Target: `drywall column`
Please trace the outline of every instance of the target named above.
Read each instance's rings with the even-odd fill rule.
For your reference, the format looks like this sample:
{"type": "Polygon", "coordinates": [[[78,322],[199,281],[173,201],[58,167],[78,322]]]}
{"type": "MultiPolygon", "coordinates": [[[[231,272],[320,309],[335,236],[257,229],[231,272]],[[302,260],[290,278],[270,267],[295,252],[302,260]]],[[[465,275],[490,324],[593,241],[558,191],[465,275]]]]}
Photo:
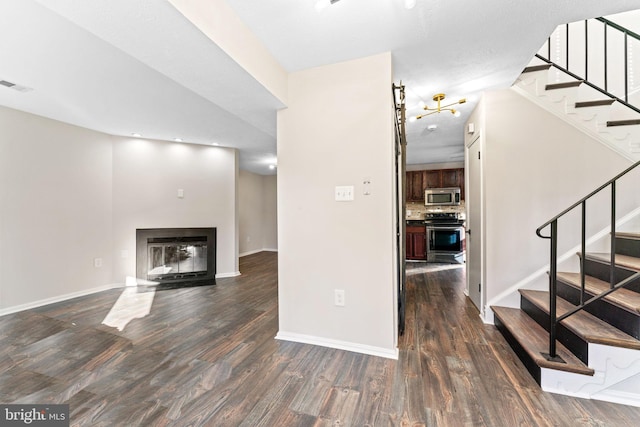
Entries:
{"type": "Polygon", "coordinates": [[[289,76],[289,108],[278,112],[278,181],[279,323],[278,338],[321,345],[388,357],[396,357],[395,319],[394,196],[394,156],[391,54],[384,54],[293,73],[289,76]],[[353,186],[354,201],[336,201],[336,186],[353,186]],[[335,305],[335,290],[344,290],[344,306],[335,305]],[[365,195],[364,180],[369,180],[370,195],[365,195]]]}

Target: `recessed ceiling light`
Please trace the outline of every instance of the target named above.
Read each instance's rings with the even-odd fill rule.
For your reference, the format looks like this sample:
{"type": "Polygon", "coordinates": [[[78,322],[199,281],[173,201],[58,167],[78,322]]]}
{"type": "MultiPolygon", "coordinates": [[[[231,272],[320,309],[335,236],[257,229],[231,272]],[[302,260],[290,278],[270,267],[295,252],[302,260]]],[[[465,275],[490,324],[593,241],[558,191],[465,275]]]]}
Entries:
{"type": "Polygon", "coordinates": [[[139,133],[132,133],[131,135],[134,137],[140,137],[143,136],[139,133]]]}
{"type": "Polygon", "coordinates": [[[184,141],[180,138],[174,138],[174,141],[177,142],[182,142],[184,141]]]}
{"type": "Polygon", "coordinates": [[[417,120],[416,116],[412,116],[410,117],[409,118],[409,122],[413,123],[414,122],[417,120]]]}
{"type": "Polygon", "coordinates": [[[219,143],[213,143],[210,145],[215,146],[219,146],[219,143]]]}
{"type": "Polygon", "coordinates": [[[431,131],[432,131],[436,129],[437,129],[438,126],[436,124],[432,124],[428,126],[427,129],[431,131]]]}

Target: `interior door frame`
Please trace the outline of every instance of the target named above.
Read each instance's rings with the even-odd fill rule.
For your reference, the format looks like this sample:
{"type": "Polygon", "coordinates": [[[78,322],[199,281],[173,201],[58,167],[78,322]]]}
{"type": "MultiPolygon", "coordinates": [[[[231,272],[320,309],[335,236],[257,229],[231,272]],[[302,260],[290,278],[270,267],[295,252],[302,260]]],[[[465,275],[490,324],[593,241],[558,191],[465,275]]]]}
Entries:
{"type": "Polygon", "coordinates": [[[473,300],[470,294],[471,279],[470,268],[470,256],[478,256],[478,265],[480,269],[479,277],[481,285],[479,295],[479,307],[480,315],[484,320],[485,310],[484,306],[486,299],[485,254],[484,223],[484,178],[483,174],[484,154],[484,140],[480,131],[477,131],[469,141],[466,146],[465,165],[465,170],[469,172],[465,174],[465,192],[466,190],[465,205],[467,224],[467,229],[469,229],[469,221],[473,212],[478,215],[477,222],[471,230],[474,239],[479,239],[479,254],[473,254],[473,251],[469,251],[471,245],[467,243],[466,284],[465,294],[473,300]],[[471,163],[470,153],[477,148],[480,154],[479,163],[479,181],[472,184],[471,163]],[[479,206],[473,206],[470,195],[472,191],[479,191],[479,206]]]}

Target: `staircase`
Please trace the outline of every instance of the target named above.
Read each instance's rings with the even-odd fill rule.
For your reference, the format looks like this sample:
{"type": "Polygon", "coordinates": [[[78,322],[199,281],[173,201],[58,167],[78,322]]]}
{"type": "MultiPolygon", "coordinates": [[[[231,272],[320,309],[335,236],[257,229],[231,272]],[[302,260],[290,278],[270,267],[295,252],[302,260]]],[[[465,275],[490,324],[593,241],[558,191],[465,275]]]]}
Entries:
{"type": "Polygon", "coordinates": [[[635,161],[640,160],[640,113],[630,109],[623,105],[614,98],[605,95],[586,84],[584,80],[577,79],[567,74],[561,74],[558,82],[558,70],[541,58],[536,56],[523,71],[514,84],[512,88],[530,100],[593,137],[630,160],[635,161]]]}
{"type": "MultiPolygon", "coordinates": [[[[543,390],[580,397],[611,401],[640,406],[640,279],[636,279],[626,288],[622,288],[560,322],[557,331],[557,353],[561,360],[549,360],[543,356],[549,351],[550,299],[548,291],[520,290],[520,308],[492,307],[495,318],[495,324],[543,390]]],[[[640,234],[630,233],[616,233],[615,280],[622,280],[640,271],[640,234]]],[[[609,254],[587,253],[585,257],[585,300],[609,289],[609,254]]],[[[557,316],[561,316],[581,303],[580,273],[558,272],[557,316]]]]}
{"type": "MultiPolygon", "coordinates": [[[[495,324],[536,381],[546,391],[579,397],[616,402],[640,407],[640,275],[640,233],[618,232],[614,223],[608,238],[614,257],[609,253],[590,253],[586,251],[585,236],[586,201],[609,185],[612,196],[612,218],[615,223],[615,181],[640,164],[640,108],[627,102],[635,95],[629,89],[632,85],[624,84],[624,95],[620,98],[569,71],[570,60],[568,41],[564,66],[550,62],[552,42],[550,38],[546,46],[549,54],[545,57],[542,49],[524,70],[513,86],[514,90],[635,163],[632,167],[538,229],[538,235],[551,240],[550,291],[520,289],[520,308],[492,306],[495,324]],[[557,272],[557,220],[573,209],[581,206],[583,215],[582,250],[577,254],[582,272],[557,272]],[[543,236],[540,231],[550,227],[551,235],[543,236]],[[625,285],[614,291],[610,289],[624,281],[625,285]],[[578,308],[582,308],[564,319],[565,314],[578,308]]],[[[615,30],[627,31],[602,18],[597,19],[605,25],[613,25],[615,30]]],[[[630,33],[639,42],[640,35],[630,33]]],[[[585,30],[591,24],[584,22],[585,30]]],[[[565,34],[570,32],[567,24],[565,34]]],[[[555,42],[554,46],[566,44],[555,42]]],[[[583,70],[587,74],[586,63],[583,70]]]]}
{"type": "MultiPolygon", "coordinates": [[[[561,25],[552,33],[513,86],[515,90],[576,126],[633,161],[640,161],[640,84],[635,78],[640,72],[636,58],[640,49],[640,34],[605,18],[595,18],[561,25]]],[[[633,22],[636,18],[628,18],[627,22],[633,22]]]]}

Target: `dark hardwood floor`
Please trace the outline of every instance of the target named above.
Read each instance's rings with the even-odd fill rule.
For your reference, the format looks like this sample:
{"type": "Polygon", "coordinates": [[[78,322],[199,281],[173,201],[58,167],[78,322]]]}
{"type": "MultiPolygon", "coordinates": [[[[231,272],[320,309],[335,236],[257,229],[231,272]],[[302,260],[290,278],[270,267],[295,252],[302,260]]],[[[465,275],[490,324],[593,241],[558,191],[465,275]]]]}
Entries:
{"type": "Polygon", "coordinates": [[[118,289],[14,314],[0,317],[0,403],[69,403],[72,425],[85,426],[463,426],[637,426],[640,408],[566,397],[542,392],[493,326],[483,325],[474,306],[464,295],[464,269],[446,265],[408,264],[407,330],[400,342],[400,357],[397,361],[314,346],[274,340],[277,329],[277,254],[265,252],[241,258],[242,277],[219,280],[215,286],[156,291],[149,316],[132,320],[122,331],[100,324],[123,291],[118,289]]]}

